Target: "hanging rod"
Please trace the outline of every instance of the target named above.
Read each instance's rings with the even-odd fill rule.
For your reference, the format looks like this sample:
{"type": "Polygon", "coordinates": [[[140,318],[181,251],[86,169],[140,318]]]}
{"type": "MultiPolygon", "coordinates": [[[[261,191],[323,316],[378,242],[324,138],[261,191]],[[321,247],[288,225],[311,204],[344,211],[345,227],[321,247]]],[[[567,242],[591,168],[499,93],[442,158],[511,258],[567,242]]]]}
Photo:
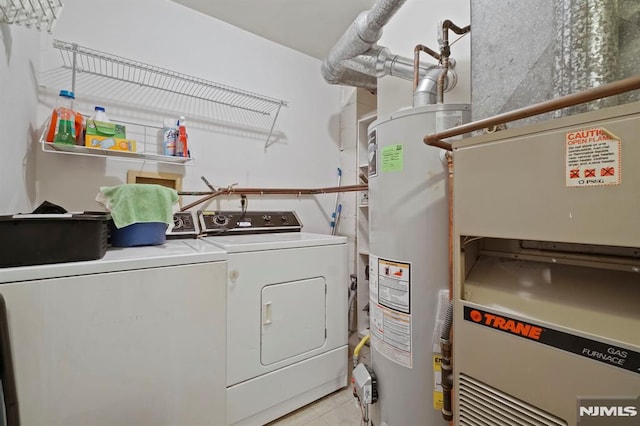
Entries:
{"type": "Polygon", "coordinates": [[[232,186],[225,188],[219,188],[213,191],[180,191],[177,195],[184,196],[204,196],[204,197],[181,208],[181,211],[185,211],[216,197],[222,195],[293,195],[297,196],[306,195],[315,195],[342,192],[367,191],[369,185],[357,184],[355,185],[350,185],[334,187],[314,188],[239,188],[232,186]]]}

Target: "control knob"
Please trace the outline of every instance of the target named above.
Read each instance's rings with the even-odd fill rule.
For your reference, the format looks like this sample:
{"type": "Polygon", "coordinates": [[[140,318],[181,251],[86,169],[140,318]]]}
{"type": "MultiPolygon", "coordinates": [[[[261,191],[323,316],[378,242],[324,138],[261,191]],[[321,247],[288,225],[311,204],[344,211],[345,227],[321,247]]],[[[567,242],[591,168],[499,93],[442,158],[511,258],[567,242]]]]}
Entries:
{"type": "Polygon", "coordinates": [[[214,218],[214,220],[215,224],[220,225],[225,225],[228,223],[228,219],[226,216],[222,215],[216,215],[214,218]]]}

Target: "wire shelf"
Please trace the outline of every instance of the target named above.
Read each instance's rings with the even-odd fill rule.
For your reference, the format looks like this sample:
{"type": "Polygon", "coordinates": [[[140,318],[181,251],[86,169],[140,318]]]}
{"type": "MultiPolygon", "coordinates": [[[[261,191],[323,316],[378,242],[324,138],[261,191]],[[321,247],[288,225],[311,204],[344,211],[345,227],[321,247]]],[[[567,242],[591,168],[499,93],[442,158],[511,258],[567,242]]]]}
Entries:
{"type": "Polygon", "coordinates": [[[102,52],[75,44],[54,39],[54,47],[60,50],[64,67],[71,69],[73,73],[85,73],[139,85],[232,107],[268,115],[288,104],[284,101],[213,82],[133,60],[102,52]]]}
{"type": "Polygon", "coordinates": [[[132,161],[149,161],[160,163],[179,165],[193,165],[194,157],[187,157],[167,156],[162,154],[162,149],[159,137],[161,129],[157,127],[130,122],[119,121],[116,123],[126,125],[128,139],[136,140],[135,151],[122,151],[96,148],[79,145],[70,145],[58,144],[46,141],[46,134],[48,130],[50,122],[50,117],[43,125],[39,140],[43,152],[96,157],[109,157],[132,161]]]}
{"type": "Polygon", "coordinates": [[[40,30],[45,29],[51,33],[62,11],[63,5],[62,0],[0,0],[0,23],[3,22],[10,24],[22,25],[28,27],[34,27],[40,30]]]}
{"type": "MultiPolygon", "coordinates": [[[[165,109],[169,105],[171,110],[179,110],[182,115],[188,111],[206,121],[211,120],[217,124],[228,127],[230,131],[236,132],[240,129],[245,129],[253,135],[266,135],[265,149],[282,138],[281,133],[274,130],[281,108],[288,105],[285,101],[210,81],[200,78],[81,46],[75,43],[53,40],[53,47],[59,51],[63,63],[59,70],[66,72],[71,71],[71,90],[76,92],[77,82],[87,89],[108,90],[108,97],[118,93],[118,99],[139,105],[165,109]],[[96,83],[100,80],[110,82],[109,86],[96,83]]],[[[59,78],[54,70],[44,73],[55,80],[59,78]]],[[[51,87],[62,87],[57,83],[51,87]]]]}

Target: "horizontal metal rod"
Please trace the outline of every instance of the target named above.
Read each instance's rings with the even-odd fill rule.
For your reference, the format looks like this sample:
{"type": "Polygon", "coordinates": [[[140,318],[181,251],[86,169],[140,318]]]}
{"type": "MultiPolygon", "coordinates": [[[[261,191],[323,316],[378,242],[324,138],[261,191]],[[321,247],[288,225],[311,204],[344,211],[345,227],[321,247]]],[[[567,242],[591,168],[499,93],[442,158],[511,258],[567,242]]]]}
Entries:
{"type": "Polygon", "coordinates": [[[577,93],[546,101],[484,119],[451,128],[442,132],[426,135],[423,140],[425,144],[442,148],[451,151],[452,147],[451,143],[443,142],[442,139],[462,135],[474,131],[495,126],[517,120],[541,114],[607,97],[616,95],[633,90],[640,89],[640,75],[638,75],[594,88],[588,89],[577,93]]]}
{"type": "Polygon", "coordinates": [[[368,191],[368,185],[364,184],[359,184],[357,185],[348,185],[335,187],[315,188],[240,188],[234,187],[220,188],[216,191],[204,191],[198,192],[180,191],[177,195],[184,196],[204,196],[204,197],[181,208],[181,211],[185,211],[218,196],[223,195],[293,195],[297,196],[306,195],[315,195],[341,192],[368,191]]]}

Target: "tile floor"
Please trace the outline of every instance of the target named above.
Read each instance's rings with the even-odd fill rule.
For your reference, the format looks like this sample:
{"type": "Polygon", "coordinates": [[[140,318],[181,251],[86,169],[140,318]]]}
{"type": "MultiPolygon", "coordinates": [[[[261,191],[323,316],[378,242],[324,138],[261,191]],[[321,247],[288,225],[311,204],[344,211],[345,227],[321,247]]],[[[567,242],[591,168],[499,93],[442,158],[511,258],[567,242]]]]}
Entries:
{"type": "Polygon", "coordinates": [[[323,398],[300,409],[268,424],[268,426],[339,426],[362,426],[360,410],[357,405],[357,400],[353,397],[351,386],[347,387],[328,395],[323,398]]]}
{"type": "MultiPolygon", "coordinates": [[[[357,401],[353,396],[352,385],[348,386],[324,397],[317,401],[299,409],[268,424],[269,426],[363,426],[361,412],[357,401]]],[[[349,360],[349,372],[352,367],[351,357],[353,350],[359,341],[358,333],[354,333],[349,340],[350,351],[349,360]]],[[[360,353],[360,361],[369,364],[369,346],[364,346],[360,353]]]]}

